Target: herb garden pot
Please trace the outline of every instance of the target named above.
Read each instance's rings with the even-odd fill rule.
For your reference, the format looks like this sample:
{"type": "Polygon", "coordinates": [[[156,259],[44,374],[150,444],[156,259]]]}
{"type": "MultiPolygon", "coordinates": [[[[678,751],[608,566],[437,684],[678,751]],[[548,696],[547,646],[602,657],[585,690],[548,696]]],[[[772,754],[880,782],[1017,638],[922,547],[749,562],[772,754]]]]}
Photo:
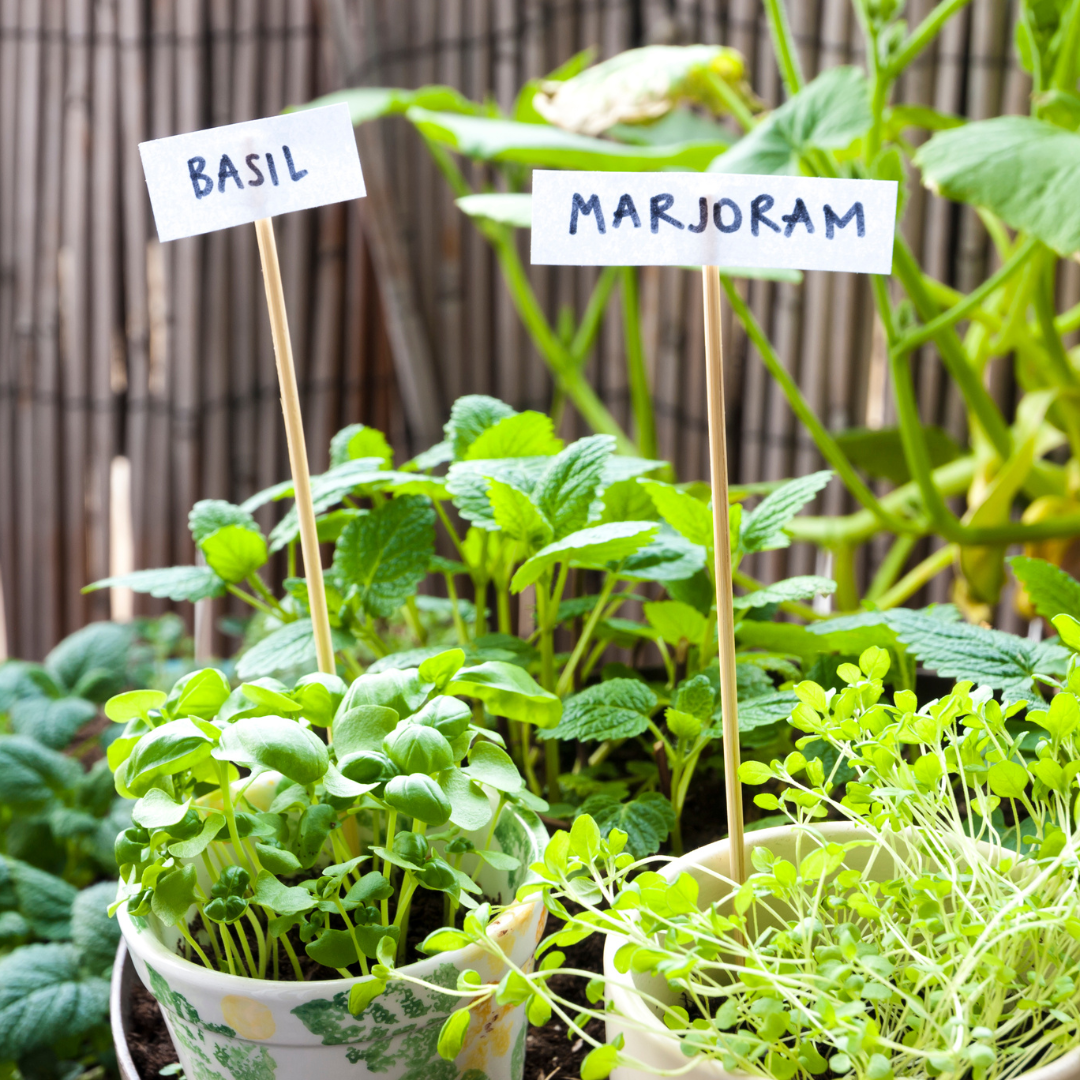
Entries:
{"type": "MultiPolygon", "coordinates": [[[[355,1018],[347,1009],[348,993],[356,978],[290,983],[226,975],[181,958],[175,950],[179,931],[162,925],[154,916],[132,917],[122,907],[118,912],[121,929],[139,977],[159,1003],[188,1080],[353,1080],[366,1076],[398,1080],[521,1080],[524,1061],[526,1019],[523,1008],[485,1007],[475,1015],[461,1052],[452,1063],[439,1057],[436,1048],[441,1026],[462,999],[394,981],[355,1018]]],[[[541,859],[548,833],[532,813],[507,805],[495,829],[493,846],[518,858],[520,868],[504,872],[485,865],[477,880],[487,894],[509,903],[522,883],[531,878],[528,866],[541,859]]],[[[545,913],[540,902],[518,904],[492,922],[491,932],[515,963],[528,966],[543,932],[545,913]]],[[[476,969],[485,981],[500,978],[499,965],[474,945],[410,964],[400,971],[453,990],[461,970],[476,969]]]]}
{"type": "MultiPolygon", "coordinates": [[[[606,1022],[607,1042],[612,1042],[620,1035],[624,1036],[624,1053],[649,1067],[649,1071],[619,1066],[611,1074],[613,1080],[651,1080],[653,1074],[684,1069],[687,1061],[676,1039],[649,1005],[638,995],[625,988],[626,979],[632,978],[635,986],[662,1001],[677,1003],[675,995],[663,979],[645,974],[620,975],[615,964],[615,955],[626,939],[612,935],[606,939],[603,964],[607,1000],[612,1010],[606,1022]]],[[[728,840],[724,839],[697,849],[658,869],[663,876],[672,880],[685,870],[699,882],[699,904],[705,908],[724,895],[727,888],[710,874],[696,870],[702,867],[722,875],[730,873],[728,840]]],[[[779,857],[795,862],[798,834],[791,828],[781,827],[747,834],[745,838],[746,865],[751,866],[750,854],[755,847],[765,847],[779,857]]],[[[1051,1063],[1023,1074],[1024,1080],[1080,1080],[1080,1046],[1051,1063]]],[[[847,822],[830,822],[815,826],[828,842],[845,843],[865,835],[859,827],[847,822]]],[[[716,1060],[703,1060],[685,1076],[700,1080],[723,1080],[730,1076],[716,1060]]],[[[876,880],[888,869],[889,860],[878,858],[871,874],[876,880]]],[[[849,853],[848,866],[854,865],[856,857],[849,853]]],[[[809,850],[804,840],[802,854],[809,850]]]]}

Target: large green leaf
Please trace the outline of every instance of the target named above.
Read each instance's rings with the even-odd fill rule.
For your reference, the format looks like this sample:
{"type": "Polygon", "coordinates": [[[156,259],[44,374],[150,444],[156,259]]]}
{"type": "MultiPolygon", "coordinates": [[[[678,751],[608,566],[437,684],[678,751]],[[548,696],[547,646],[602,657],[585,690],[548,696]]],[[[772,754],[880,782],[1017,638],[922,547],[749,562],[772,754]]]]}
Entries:
{"type": "Polygon", "coordinates": [[[468,195],[455,200],[456,206],[470,217],[482,218],[516,228],[530,228],[532,219],[532,196],[528,193],[510,193],[494,192],[468,195]]]}
{"type": "MultiPolygon", "coordinates": [[[[241,656],[237,662],[236,673],[240,679],[247,681],[281,672],[288,672],[303,668],[310,670],[314,667],[316,654],[311,618],[304,618],[287,624],[268,634],[241,656]]],[[[349,634],[332,628],[332,638],[335,649],[346,647],[353,642],[349,634]]]]}
{"type": "Polygon", "coordinates": [[[79,892],[72,904],[71,924],[72,942],[80,952],[83,964],[95,974],[106,976],[112,967],[121,935],[117,921],[108,915],[108,908],[116,898],[117,886],[116,881],[103,881],[79,892]]]}
{"type": "Polygon", "coordinates": [[[684,580],[692,577],[705,568],[706,548],[689,542],[686,538],[672,530],[662,531],[649,543],[625,559],[619,571],[620,577],[643,581],[657,581],[667,583],[684,580]]]}
{"type": "Polygon", "coordinates": [[[499,527],[495,519],[488,492],[491,480],[497,480],[527,493],[532,492],[539,478],[553,459],[545,456],[471,460],[455,462],[447,472],[446,489],[460,515],[473,524],[488,531],[496,531],[499,527]]]}
{"type": "MultiPolygon", "coordinates": [[[[911,476],[898,427],[880,429],[854,428],[835,434],[836,441],[852,463],[873,477],[886,479],[897,486],[910,482],[911,476]]],[[[944,430],[933,425],[925,425],[922,429],[932,466],[936,468],[954,460],[961,455],[961,448],[944,430]]]]}
{"type": "Polygon", "coordinates": [[[310,730],[295,720],[277,716],[243,718],[227,726],[213,752],[213,757],[249,767],[256,766],[277,771],[296,783],[306,786],[314,783],[326,773],[329,761],[326,745],[310,730]]]}
{"type": "Polygon", "coordinates": [[[555,436],[552,419],[545,414],[531,410],[504,417],[485,429],[469,444],[464,456],[468,460],[542,456],[553,456],[563,450],[563,441],[555,436]]]}
{"type": "Polygon", "coordinates": [[[54,1046],[62,1040],[82,1035],[106,1019],[108,1011],[109,982],[104,978],[89,975],[80,969],[80,954],[72,945],[36,944],[23,947],[0,960],[0,1061],[12,1061],[39,1049],[54,1046]]]}
{"type": "Polygon", "coordinates": [[[789,546],[791,540],[783,530],[788,523],[831,479],[832,471],[822,470],[790,481],[766,496],[754,510],[742,517],[739,547],[746,553],[774,549],[789,546]]]}
{"type": "Polygon", "coordinates": [[[134,633],[132,625],[107,622],[95,622],[71,634],[57,645],[46,657],[44,663],[45,670],[57,684],[72,693],[100,703],[121,690],[125,681],[129,647],[134,633]]]}
{"type": "Polygon", "coordinates": [[[504,419],[516,415],[516,410],[499,399],[486,395],[475,394],[458,397],[451,407],[450,417],[444,428],[446,440],[451,446],[454,461],[463,460],[469,447],[485,431],[504,419]]]}
{"type": "Polygon", "coordinates": [[[614,450],[615,442],[613,436],[599,435],[581,438],[550,459],[532,492],[533,500],[553,527],[555,540],[559,540],[582,528],[588,520],[590,509],[602,480],[604,467],[614,450]]]}
{"type": "Polygon", "coordinates": [[[645,792],[624,804],[609,794],[597,793],[588,797],[576,813],[577,817],[587,814],[593,818],[599,828],[601,836],[606,837],[614,827],[627,833],[626,850],[636,858],[643,858],[657,852],[675,824],[675,814],[668,799],[660,792],[645,792]]]}
{"type": "Polygon", "coordinates": [[[711,507],[688,493],[668,483],[645,479],[637,481],[646,491],[655,505],[657,511],[671,527],[693,544],[709,550],[713,545],[713,517],[711,507]]]}
{"type": "Polygon", "coordinates": [[[68,940],[71,936],[71,921],[72,907],[78,893],[74,886],[60,878],[18,859],[0,856],[0,896],[8,893],[8,906],[14,907],[28,922],[37,937],[52,940],[68,940]]]}
{"type": "Polygon", "coordinates": [[[550,126],[432,111],[414,106],[405,114],[426,138],[476,160],[524,164],[535,167],[609,171],[653,171],[678,168],[702,172],[723,148],[722,144],[693,142],[661,146],[630,146],[572,133],[550,126]]]}
{"type": "Polygon", "coordinates": [[[618,563],[646,545],[656,536],[659,526],[654,522],[616,522],[582,529],[544,547],[518,569],[511,582],[512,591],[519,592],[534,582],[552,565],[562,562],[577,566],[602,567],[610,563],[618,563]]]}
{"type": "Polygon", "coordinates": [[[666,643],[675,647],[685,640],[692,645],[701,646],[709,629],[707,618],[692,606],[677,600],[647,602],[644,606],[644,613],[649,624],[666,643]]]}
{"type": "Polygon", "coordinates": [[[225,582],[234,584],[244,580],[266,563],[268,556],[267,542],[261,533],[240,525],[228,525],[210,534],[199,545],[210,568],[225,582]]]}
{"type": "Polygon", "coordinates": [[[428,499],[421,496],[410,495],[397,497],[377,507],[369,514],[351,521],[339,539],[335,552],[334,567],[343,583],[352,588],[366,611],[375,617],[388,617],[415,593],[418,583],[424,578],[434,547],[434,527],[435,513],[428,499]]]}
{"type": "Polygon", "coordinates": [[[917,153],[914,161],[922,169],[924,182],[942,196],[989,209],[1012,227],[1037,237],[1062,255],[1068,255],[1080,250],[1080,215],[1075,212],[1076,191],[1080,190],[1080,134],[1027,116],[1003,116],[936,133],[917,153]]]}
{"type": "Polygon", "coordinates": [[[481,664],[459,669],[447,686],[445,693],[478,698],[493,715],[529,722],[540,728],[550,728],[557,724],[562,714],[562,704],[558,697],[542,688],[526,671],[516,665],[499,661],[488,661],[481,664]]]}
{"type": "Polygon", "coordinates": [[[209,757],[213,744],[213,740],[190,719],[185,717],[171,721],[142,736],[123,765],[123,782],[136,797],[144,794],[158,777],[171,775],[190,768],[209,757]]]}
{"type": "Polygon", "coordinates": [[[96,716],[97,708],[93,703],[80,697],[67,696],[57,699],[42,697],[21,699],[12,705],[9,716],[12,728],[17,734],[31,737],[46,746],[58,750],[68,746],[78,730],[96,716]]]}
{"type": "Polygon", "coordinates": [[[802,600],[817,595],[830,595],[836,591],[836,581],[816,575],[801,575],[786,579],[753,591],[745,595],[734,597],[734,607],[738,610],[747,610],[771,604],[802,600]]]}
{"type": "Polygon", "coordinates": [[[35,739],[19,735],[0,735],[0,803],[22,811],[27,811],[44,808],[56,795],[74,788],[83,773],[78,762],[43,745],[35,739]]]}
{"type": "Polygon", "coordinates": [[[489,482],[488,495],[495,523],[506,536],[523,544],[527,553],[542,547],[551,542],[553,532],[550,524],[528,495],[518,489],[500,481],[494,480],[489,482]]]}
{"type": "Polygon", "coordinates": [[[223,500],[209,499],[196,502],[189,513],[188,518],[189,529],[196,544],[201,546],[202,542],[218,530],[230,526],[238,526],[256,532],[261,531],[248,509],[223,500]]]}
{"type": "Polygon", "coordinates": [[[392,462],[393,451],[382,432],[377,429],[361,423],[347,425],[333,436],[330,443],[330,461],[332,467],[342,465],[351,460],[376,457],[382,459],[388,469],[392,462]]]}
{"type": "Polygon", "coordinates": [[[799,174],[800,160],[811,149],[842,150],[867,131],[873,122],[866,77],[859,68],[841,66],[825,71],[767,117],[709,166],[709,171],[746,174],[799,174]]]}
{"type": "Polygon", "coordinates": [[[1080,583],[1064,570],[1045,560],[1023,556],[1016,556],[1007,560],[1011,566],[1014,574],[1024,588],[1037,613],[1047,619],[1063,613],[1080,619],[1080,583]]]}
{"type": "Polygon", "coordinates": [[[562,718],[557,727],[537,733],[539,738],[582,741],[600,741],[608,739],[636,737],[647,729],[650,716],[657,704],[657,697],[645,683],[635,679],[616,678],[589,687],[565,700],[562,718]]]}
{"type": "Polygon", "coordinates": [[[84,588],[83,593],[105,588],[128,588],[138,593],[146,593],[156,598],[191,602],[224,595],[227,583],[209,566],[177,566],[165,568],[143,570],[99,580],[84,588]]]}

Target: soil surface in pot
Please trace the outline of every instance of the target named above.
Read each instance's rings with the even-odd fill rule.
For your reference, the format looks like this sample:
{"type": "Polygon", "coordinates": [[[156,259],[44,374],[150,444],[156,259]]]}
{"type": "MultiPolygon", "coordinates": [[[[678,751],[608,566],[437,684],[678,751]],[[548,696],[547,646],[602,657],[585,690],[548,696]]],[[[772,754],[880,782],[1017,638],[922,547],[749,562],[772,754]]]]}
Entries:
{"type": "MultiPolygon", "coordinates": [[[[157,1003],[136,978],[132,986],[132,1008],[129,1047],[141,1080],[157,1080],[161,1068],[179,1061],[157,1003]]],[[[590,1048],[583,1040],[567,1038],[565,1025],[556,1018],[542,1028],[530,1027],[527,1035],[524,1080],[578,1080],[582,1060],[590,1048]]],[[[602,973],[603,937],[595,935],[589,939],[564,949],[567,966],[602,973]]],[[[583,1006],[587,1003],[584,994],[585,980],[562,976],[552,980],[551,986],[563,996],[583,1006]]],[[[601,1020],[593,1020],[587,1029],[594,1037],[603,1038],[603,1026],[601,1020]]],[[[426,932],[418,928],[414,934],[411,928],[408,937],[411,949],[426,932]]],[[[547,933],[555,932],[560,926],[559,921],[549,917],[547,933]]],[[[337,972],[323,977],[338,978],[337,972]]],[[[426,893],[434,898],[439,894],[426,893]]]]}

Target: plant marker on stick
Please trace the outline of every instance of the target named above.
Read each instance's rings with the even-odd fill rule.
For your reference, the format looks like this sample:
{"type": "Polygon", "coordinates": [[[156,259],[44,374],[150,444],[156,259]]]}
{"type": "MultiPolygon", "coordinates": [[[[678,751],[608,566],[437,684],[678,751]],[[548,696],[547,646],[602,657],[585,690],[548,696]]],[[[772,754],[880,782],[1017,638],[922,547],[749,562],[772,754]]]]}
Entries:
{"type": "Polygon", "coordinates": [[[709,439],[714,530],[718,647],[731,879],[741,884],[746,877],[739,752],[733,600],[724,412],[720,269],[801,269],[890,274],[897,199],[897,182],[709,173],[643,173],[563,172],[536,170],[533,175],[532,256],[533,264],[702,266],[709,439]]]}
{"type": "Polygon", "coordinates": [[[347,104],[336,105],[175,136],[139,144],[160,241],[169,241],[254,221],[262,266],[284,417],[318,665],[322,673],[334,674],[336,670],[325,592],[302,419],[272,216],[365,196],[365,188],[347,104]]]}

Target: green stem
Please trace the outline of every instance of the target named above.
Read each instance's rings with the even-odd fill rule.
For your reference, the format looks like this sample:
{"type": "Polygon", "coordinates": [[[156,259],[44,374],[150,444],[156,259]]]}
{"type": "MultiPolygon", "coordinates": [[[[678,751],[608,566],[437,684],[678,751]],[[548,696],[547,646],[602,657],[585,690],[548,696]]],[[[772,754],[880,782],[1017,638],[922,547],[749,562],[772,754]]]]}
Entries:
{"type": "Polygon", "coordinates": [[[238,833],[232,801],[232,796],[228,773],[228,765],[224,762],[218,762],[217,769],[222,799],[223,811],[226,821],[230,839],[236,853],[236,859],[242,853],[252,873],[252,878],[257,877],[258,871],[257,865],[250,852],[243,846],[238,833]]]}
{"type": "Polygon", "coordinates": [[[865,594],[865,600],[874,601],[894,583],[917,541],[917,537],[911,534],[907,534],[895,538],[865,594]]]}
{"type": "Polygon", "coordinates": [[[265,978],[266,968],[268,958],[265,935],[256,915],[249,904],[246,910],[246,914],[253,927],[256,937],[258,948],[258,968],[259,978],[265,978]]]}
{"type": "Polygon", "coordinates": [[[296,980],[300,982],[306,981],[297,956],[291,944],[288,939],[287,934],[282,934],[279,939],[289,958],[296,980]]]}
{"type": "Polygon", "coordinates": [[[658,454],[655,417],[645,359],[640,320],[640,302],[636,267],[623,267],[620,271],[627,373],[638,443],[642,457],[654,460],[658,454]]]}
{"type": "Polygon", "coordinates": [[[1077,79],[1077,70],[1080,65],[1080,0],[1073,0],[1071,8],[1061,22],[1064,32],[1061,36],[1057,60],[1050,81],[1050,87],[1068,91],[1075,91],[1077,79]]]}
{"type": "Polygon", "coordinates": [[[182,921],[176,925],[183,936],[193,950],[208,969],[214,970],[214,966],[189,931],[182,921]]]}
{"type": "Polygon", "coordinates": [[[246,577],[248,583],[254,590],[275,612],[278,616],[288,620],[293,617],[283,609],[277,599],[255,571],[246,577]]]}
{"type": "Polygon", "coordinates": [[[236,934],[241,944],[249,974],[254,978],[259,970],[247,939],[247,936],[237,920],[236,934]]]}
{"type": "Polygon", "coordinates": [[[226,585],[226,590],[230,593],[261,612],[270,616],[277,617],[277,613],[249,593],[230,583],[226,585]]]}
{"type": "Polygon", "coordinates": [[[721,281],[736,316],[757,348],[768,370],[785,395],[793,411],[809,432],[821,453],[837,472],[853,496],[889,530],[900,533],[911,531],[911,525],[887,510],[862,480],[838,444],[824,426],[802,394],[797,384],[783,365],[753,314],[740,296],[729,277],[721,274],[721,281]]]}
{"type": "Polygon", "coordinates": [[[732,87],[715,72],[707,69],[704,73],[705,80],[717,95],[723,105],[743,130],[747,132],[753,128],[755,123],[754,117],[744,101],[732,87]]]}
{"type": "MultiPolygon", "coordinates": [[[[541,684],[547,691],[554,692],[556,688],[554,664],[554,627],[550,608],[558,603],[558,597],[547,594],[550,571],[536,583],[537,620],[540,630],[541,684]]],[[[557,740],[545,740],[545,774],[547,789],[547,797],[550,802],[557,801],[561,797],[559,777],[560,773],[557,740]]],[[[565,576],[560,574],[561,581],[565,581],[565,576]]]]}
{"type": "Polygon", "coordinates": [[[836,597],[838,606],[841,611],[856,611],[859,606],[859,595],[854,563],[855,547],[849,544],[843,544],[836,548],[834,556],[834,576],[837,583],[836,597]]]}
{"type": "Polygon", "coordinates": [[[466,566],[470,565],[462,542],[451,522],[442,504],[442,500],[438,499],[432,499],[437,514],[458,553],[459,558],[466,566]]]}
{"type": "Polygon", "coordinates": [[[1045,350],[1055,377],[1062,386],[1072,387],[1077,385],[1077,377],[1055,327],[1054,295],[1056,259],[1048,253],[1043,256],[1040,277],[1033,290],[1032,300],[1039,326],[1041,331],[1045,350]]]}
{"type": "Polygon", "coordinates": [[[415,596],[409,596],[404,606],[406,620],[419,646],[427,645],[427,634],[423,627],[416,603],[415,596]]]}
{"type": "MultiPolygon", "coordinates": [[[[396,830],[397,816],[397,811],[391,808],[388,812],[387,821],[387,832],[384,847],[390,852],[393,847],[393,842],[396,830]]],[[[387,925],[389,921],[389,898],[384,898],[381,902],[381,916],[383,925],[387,925]]],[[[388,859],[384,859],[382,869],[383,876],[389,881],[392,873],[392,865],[388,859]]]]}
{"type": "Polygon", "coordinates": [[[448,595],[452,605],[452,617],[459,644],[463,647],[468,644],[468,635],[465,623],[459,608],[459,600],[453,574],[446,571],[444,578],[446,582],[448,595]]]}
{"type": "Polygon", "coordinates": [[[579,366],[583,363],[592,347],[599,330],[609,300],[620,273],[620,268],[609,266],[603,269],[594,287],[579,325],[569,345],[569,352],[579,366]]]}
{"type": "Polygon", "coordinates": [[[909,64],[929,45],[940,32],[946,22],[966,6],[971,0],[942,0],[919,24],[910,34],[890,62],[890,73],[895,77],[909,64]]]}
{"type": "Polygon", "coordinates": [[[560,697],[564,697],[572,688],[575,669],[580,661],[602,616],[617,579],[615,574],[607,573],[601,591],[571,655],[569,660],[564,668],[554,692],[560,697]]]}
{"type": "Polygon", "coordinates": [[[795,95],[805,85],[805,77],[802,71],[796,46],[784,4],[779,0],[763,0],[779,69],[789,97],[795,95]]]}
{"type": "Polygon", "coordinates": [[[897,606],[906,600],[939,573],[951,566],[958,551],[957,545],[949,544],[933,553],[921,562],[879,598],[878,604],[879,610],[886,610],[897,606]]]}
{"type": "MultiPolygon", "coordinates": [[[[221,923],[221,933],[229,963],[230,973],[237,974],[237,967],[243,969],[243,962],[236,945],[226,923],[221,923]]],[[[240,974],[249,975],[247,971],[241,970],[240,974]]]]}

